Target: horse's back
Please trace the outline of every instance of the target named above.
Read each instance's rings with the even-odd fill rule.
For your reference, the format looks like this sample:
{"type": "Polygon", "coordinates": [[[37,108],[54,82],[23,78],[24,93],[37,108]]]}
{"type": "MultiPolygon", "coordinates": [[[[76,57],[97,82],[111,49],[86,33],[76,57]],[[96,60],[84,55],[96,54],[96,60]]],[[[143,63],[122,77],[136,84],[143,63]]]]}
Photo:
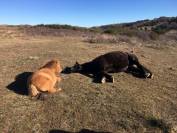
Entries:
{"type": "Polygon", "coordinates": [[[96,58],[91,62],[95,62],[95,63],[101,70],[103,69],[107,71],[113,72],[124,71],[124,69],[126,69],[129,63],[128,58],[128,54],[124,52],[119,51],[115,51],[113,52],[107,53],[96,58]]]}

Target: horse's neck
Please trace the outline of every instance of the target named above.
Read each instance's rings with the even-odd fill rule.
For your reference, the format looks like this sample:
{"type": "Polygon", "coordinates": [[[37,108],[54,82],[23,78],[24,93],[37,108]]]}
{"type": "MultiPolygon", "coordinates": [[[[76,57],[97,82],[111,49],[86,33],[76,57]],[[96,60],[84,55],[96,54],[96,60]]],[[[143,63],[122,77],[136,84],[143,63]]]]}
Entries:
{"type": "Polygon", "coordinates": [[[94,67],[92,62],[89,62],[82,64],[82,72],[88,73],[92,72],[93,67],[94,67]]]}

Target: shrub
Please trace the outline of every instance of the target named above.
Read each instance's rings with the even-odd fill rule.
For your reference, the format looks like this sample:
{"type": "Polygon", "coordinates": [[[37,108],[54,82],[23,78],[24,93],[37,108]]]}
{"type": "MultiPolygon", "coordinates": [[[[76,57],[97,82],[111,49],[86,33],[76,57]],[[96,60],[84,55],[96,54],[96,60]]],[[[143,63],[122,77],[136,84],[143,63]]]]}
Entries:
{"type": "Polygon", "coordinates": [[[102,33],[109,34],[116,34],[117,32],[117,31],[113,29],[110,29],[106,30],[102,33]]]}
{"type": "Polygon", "coordinates": [[[150,35],[150,39],[155,40],[156,40],[160,37],[159,36],[156,32],[151,31],[153,32],[150,32],[149,37],[150,35]]]}
{"type": "Polygon", "coordinates": [[[98,35],[92,36],[86,39],[85,41],[91,43],[118,43],[119,41],[119,39],[115,36],[103,34],[101,35],[102,34],[98,35]]]}

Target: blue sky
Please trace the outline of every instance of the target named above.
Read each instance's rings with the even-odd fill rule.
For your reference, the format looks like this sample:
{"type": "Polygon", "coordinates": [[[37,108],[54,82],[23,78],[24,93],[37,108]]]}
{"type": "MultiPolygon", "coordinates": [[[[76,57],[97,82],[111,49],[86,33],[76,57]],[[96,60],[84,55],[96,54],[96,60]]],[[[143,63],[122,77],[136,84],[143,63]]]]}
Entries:
{"type": "Polygon", "coordinates": [[[59,24],[69,24],[79,26],[86,26],[86,27],[102,25],[116,23],[128,22],[145,19],[150,19],[155,18],[161,16],[177,16],[177,0],[0,0],[0,24],[59,24]]]}

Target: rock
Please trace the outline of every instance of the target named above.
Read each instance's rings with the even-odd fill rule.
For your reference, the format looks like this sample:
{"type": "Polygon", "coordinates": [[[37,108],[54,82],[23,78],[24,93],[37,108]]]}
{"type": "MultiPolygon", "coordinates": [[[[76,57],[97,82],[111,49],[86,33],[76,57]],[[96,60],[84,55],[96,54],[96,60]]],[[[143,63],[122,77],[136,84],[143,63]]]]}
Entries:
{"type": "Polygon", "coordinates": [[[38,60],[40,58],[37,56],[29,56],[29,59],[32,60],[38,60]]]}

